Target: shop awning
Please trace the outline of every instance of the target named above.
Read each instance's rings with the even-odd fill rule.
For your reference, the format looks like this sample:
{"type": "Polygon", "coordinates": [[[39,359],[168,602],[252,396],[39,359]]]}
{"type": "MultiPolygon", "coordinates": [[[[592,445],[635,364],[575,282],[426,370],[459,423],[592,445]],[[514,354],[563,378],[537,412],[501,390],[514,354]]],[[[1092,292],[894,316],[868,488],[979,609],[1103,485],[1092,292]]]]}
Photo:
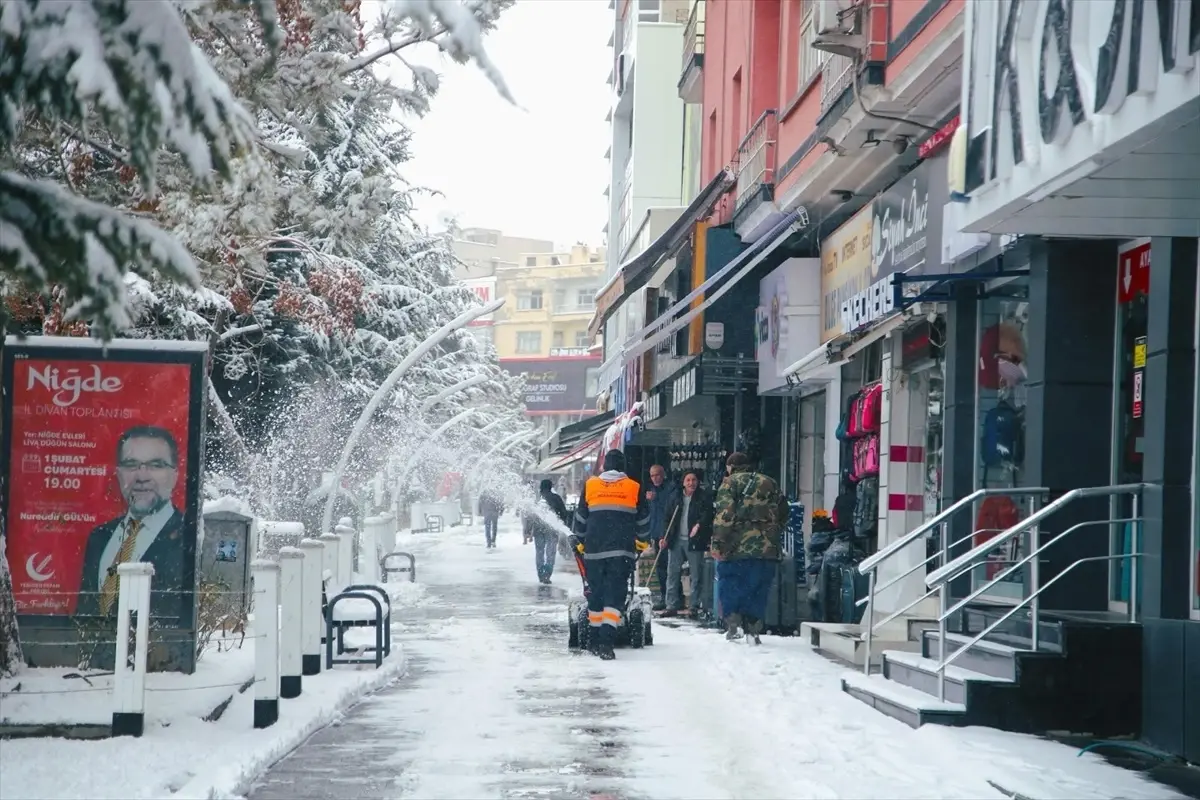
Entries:
{"type": "Polygon", "coordinates": [[[838,364],[842,361],[841,354],[834,349],[829,342],[819,346],[809,353],[786,368],[782,373],[789,386],[796,386],[819,377],[823,370],[833,364],[838,364]]]}
{"type": "Polygon", "coordinates": [[[605,322],[620,306],[626,299],[645,285],[661,263],[676,254],[682,246],[698,221],[708,216],[717,202],[736,182],[736,174],[727,167],[720,172],[696,197],[667,230],[645,249],[620,266],[615,274],[596,295],[596,309],[589,325],[589,334],[593,338],[598,334],[605,322]]]}
{"type": "Polygon", "coordinates": [[[615,411],[608,411],[562,427],[557,432],[557,443],[551,456],[553,458],[560,458],[574,450],[580,445],[594,441],[598,442],[615,417],[615,411]]]}
{"type": "Polygon", "coordinates": [[[685,326],[728,291],[795,233],[807,225],[807,213],[802,210],[789,214],[769,232],[663,313],[653,322],[637,334],[638,341],[625,350],[626,359],[635,357],[655,347],[685,326]],[[711,291],[710,295],[694,308],[688,308],[692,303],[711,291]]]}
{"type": "Polygon", "coordinates": [[[860,336],[852,341],[842,349],[841,354],[842,359],[847,360],[876,342],[905,325],[907,318],[904,312],[894,312],[891,316],[878,323],[860,336]]]}
{"type": "Polygon", "coordinates": [[[564,470],[578,462],[595,455],[601,447],[601,439],[597,438],[587,442],[568,453],[567,455],[558,457],[557,459],[547,459],[553,462],[549,471],[555,471],[564,470]]]}

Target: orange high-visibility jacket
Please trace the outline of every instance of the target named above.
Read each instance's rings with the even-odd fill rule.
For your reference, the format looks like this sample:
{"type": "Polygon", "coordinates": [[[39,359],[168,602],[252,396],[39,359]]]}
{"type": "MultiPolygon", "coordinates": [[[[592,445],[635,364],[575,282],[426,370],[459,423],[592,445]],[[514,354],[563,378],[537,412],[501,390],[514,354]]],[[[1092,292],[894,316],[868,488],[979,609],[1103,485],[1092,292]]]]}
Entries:
{"type": "Polygon", "coordinates": [[[584,492],[577,505],[573,527],[576,534],[583,539],[585,547],[584,558],[590,560],[619,557],[636,558],[635,540],[649,541],[649,509],[642,496],[640,484],[621,472],[607,471],[588,479],[584,492]]]}

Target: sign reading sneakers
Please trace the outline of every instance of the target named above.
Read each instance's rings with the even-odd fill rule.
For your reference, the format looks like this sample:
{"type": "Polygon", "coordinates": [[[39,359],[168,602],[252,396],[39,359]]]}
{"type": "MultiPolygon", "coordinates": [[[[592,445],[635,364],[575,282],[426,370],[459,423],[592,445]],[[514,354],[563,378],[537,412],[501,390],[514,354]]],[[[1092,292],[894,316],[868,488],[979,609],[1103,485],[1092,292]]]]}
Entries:
{"type": "Polygon", "coordinates": [[[1200,96],[1200,84],[1195,73],[1200,38],[1192,33],[1197,27],[1198,3],[1173,0],[994,0],[966,5],[968,33],[962,103],[968,140],[966,151],[966,189],[971,198],[967,222],[969,230],[994,230],[1029,204],[1031,197],[1052,195],[1145,144],[1134,135],[1162,120],[1161,135],[1185,122],[1166,118],[1200,96]]]}

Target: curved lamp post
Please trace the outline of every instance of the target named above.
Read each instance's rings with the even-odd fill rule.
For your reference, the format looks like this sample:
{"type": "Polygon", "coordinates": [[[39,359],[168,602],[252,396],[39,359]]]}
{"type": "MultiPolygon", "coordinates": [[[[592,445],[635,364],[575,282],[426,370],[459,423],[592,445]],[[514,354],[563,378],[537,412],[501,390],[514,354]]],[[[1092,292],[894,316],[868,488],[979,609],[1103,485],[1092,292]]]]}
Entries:
{"type": "MultiPolygon", "coordinates": [[[[350,434],[334,471],[334,485],[339,485],[350,457],[369,421],[384,399],[389,395],[406,372],[452,333],[466,326],[476,318],[493,313],[505,304],[504,297],[482,306],[469,309],[445,324],[419,345],[393,370],[380,386],[361,414],[350,434]]],[[[321,533],[332,532],[332,518],[337,494],[331,493],[326,502],[322,519],[321,533]]]]}
{"type": "Polygon", "coordinates": [[[420,408],[420,413],[425,413],[442,401],[461,391],[487,381],[489,376],[481,373],[467,378],[439,392],[430,398],[423,402],[420,408]]]}

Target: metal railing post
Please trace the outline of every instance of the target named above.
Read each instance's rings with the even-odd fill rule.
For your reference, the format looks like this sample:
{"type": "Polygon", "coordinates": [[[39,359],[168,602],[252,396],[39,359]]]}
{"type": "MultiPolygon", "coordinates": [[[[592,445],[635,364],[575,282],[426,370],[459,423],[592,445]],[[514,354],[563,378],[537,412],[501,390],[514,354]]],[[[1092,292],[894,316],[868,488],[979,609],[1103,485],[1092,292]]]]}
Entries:
{"type": "Polygon", "coordinates": [[[1129,596],[1127,606],[1129,613],[1130,622],[1137,623],[1139,583],[1138,585],[1138,574],[1139,560],[1135,554],[1140,552],[1139,541],[1140,525],[1139,510],[1139,499],[1140,495],[1135,493],[1132,497],[1132,511],[1131,516],[1133,520],[1131,530],[1129,564],[1130,573],[1129,590],[1129,596]]]}
{"type": "MultiPolygon", "coordinates": [[[[1040,581],[1040,556],[1035,556],[1030,562],[1030,579],[1032,598],[1030,603],[1031,625],[1031,644],[1034,651],[1039,650],[1040,634],[1040,597],[1039,593],[1040,581]]],[[[1036,523],[1029,533],[1031,552],[1037,552],[1040,546],[1040,523],[1036,523]]],[[[1033,496],[1031,500],[1031,514],[1036,514],[1040,507],[1040,498],[1033,496]]]]}
{"type": "MultiPolygon", "coordinates": [[[[939,588],[939,626],[938,655],[939,665],[937,679],[939,701],[945,702],[945,661],[947,648],[946,643],[947,632],[946,611],[949,605],[949,581],[944,581],[939,588]]],[[[949,561],[950,555],[949,548],[950,544],[949,521],[942,521],[940,526],[942,562],[939,566],[943,566],[949,561]]]]}
{"type": "Polygon", "coordinates": [[[870,668],[873,630],[874,626],[873,614],[874,598],[877,569],[872,569],[868,575],[868,585],[867,602],[864,614],[866,622],[864,642],[864,675],[870,675],[870,668]]]}

